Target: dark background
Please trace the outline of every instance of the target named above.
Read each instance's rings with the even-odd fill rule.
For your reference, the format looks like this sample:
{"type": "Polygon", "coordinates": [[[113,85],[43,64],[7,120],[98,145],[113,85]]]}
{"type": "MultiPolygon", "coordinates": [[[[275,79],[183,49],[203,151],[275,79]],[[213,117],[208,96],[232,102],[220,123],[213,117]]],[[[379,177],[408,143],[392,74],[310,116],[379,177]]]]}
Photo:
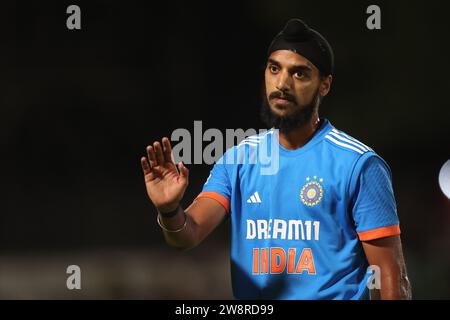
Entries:
{"type": "MultiPolygon", "coordinates": [[[[178,252],[166,246],[156,221],[156,214],[146,195],[139,160],[148,144],[180,127],[193,131],[194,120],[201,120],[204,128],[265,128],[259,119],[260,93],[267,47],[289,18],[300,17],[327,38],[334,49],[336,69],[331,91],[319,111],[337,127],[375,149],[391,166],[406,260],[415,298],[450,298],[450,202],[439,189],[438,174],[441,167],[450,157],[450,112],[448,100],[449,85],[448,7],[442,1],[261,1],[166,1],[160,2],[64,1],[4,2],[0,9],[0,100],[1,183],[0,230],[0,298],[231,298],[228,269],[228,225],[224,224],[199,247],[189,252],[178,252]],[[65,267],[77,263],[82,269],[84,290],[69,292],[65,286],[65,267]],[[382,30],[366,29],[366,9],[371,3],[381,6],[382,30]],[[68,30],[66,9],[71,3],[81,6],[81,30],[68,30]]],[[[201,189],[211,166],[190,164],[190,185],[183,203],[187,206],[201,189]]]]}

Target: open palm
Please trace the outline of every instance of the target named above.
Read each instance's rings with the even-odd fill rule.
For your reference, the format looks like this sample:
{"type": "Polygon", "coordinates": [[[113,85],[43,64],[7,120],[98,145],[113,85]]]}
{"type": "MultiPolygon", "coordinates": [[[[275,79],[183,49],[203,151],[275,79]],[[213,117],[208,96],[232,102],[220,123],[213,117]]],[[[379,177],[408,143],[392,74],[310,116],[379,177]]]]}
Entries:
{"type": "Polygon", "coordinates": [[[188,170],[181,161],[177,166],[172,159],[172,152],[169,139],[165,137],[162,140],[162,145],[158,142],[154,142],[152,146],[147,147],[147,157],[141,157],[141,165],[143,170],[147,192],[150,199],[159,211],[164,212],[168,212],[176,209],[180,202],[188,185],[188,170]]]}

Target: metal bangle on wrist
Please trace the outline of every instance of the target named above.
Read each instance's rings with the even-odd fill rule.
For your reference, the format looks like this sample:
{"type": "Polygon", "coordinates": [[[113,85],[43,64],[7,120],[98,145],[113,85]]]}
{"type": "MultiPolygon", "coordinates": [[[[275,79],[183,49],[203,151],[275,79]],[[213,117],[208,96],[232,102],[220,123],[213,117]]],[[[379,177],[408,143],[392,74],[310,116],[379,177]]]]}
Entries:
{"type": "Polygon", "coordinates": [[[161,214],[158,214],[157,217],[157,222],[158,224],[164,231],[172,233],[176,233],[181,231],[186,227],[187,223],[187,216],[188,215],[184,214],[184,222],[182,226],[180,228],[173,230],[166,228],[162,223],[160,219],[161,214]]]}

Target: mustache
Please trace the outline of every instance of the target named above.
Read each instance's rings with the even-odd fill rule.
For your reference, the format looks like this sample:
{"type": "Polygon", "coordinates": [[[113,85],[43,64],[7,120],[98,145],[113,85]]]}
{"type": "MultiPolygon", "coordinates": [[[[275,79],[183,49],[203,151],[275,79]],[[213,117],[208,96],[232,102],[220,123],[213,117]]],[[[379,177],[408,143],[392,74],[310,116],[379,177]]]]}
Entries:
{"type": "Polygon", "coordinates": [[[275,91],[271,93],[270,92],[269,98],[270,100],[278,98],[281,99],[283,99],[296,103],[296,101],[295,97],[287,93],[284,93],[280,91],[275,91]]]}

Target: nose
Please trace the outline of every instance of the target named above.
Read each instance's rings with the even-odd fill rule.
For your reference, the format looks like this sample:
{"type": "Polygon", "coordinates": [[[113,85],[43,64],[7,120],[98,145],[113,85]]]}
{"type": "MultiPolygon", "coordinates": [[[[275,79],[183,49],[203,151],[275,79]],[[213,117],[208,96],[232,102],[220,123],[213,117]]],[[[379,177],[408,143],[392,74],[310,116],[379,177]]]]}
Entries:
{"type": "Polygon", "coordinates": [[[289,91],[290,85],[290,80],[289,73],[287,72],[280,72],[276,83],[276,87],[278,90],[284,92],[282,93],[289,91]]]}

